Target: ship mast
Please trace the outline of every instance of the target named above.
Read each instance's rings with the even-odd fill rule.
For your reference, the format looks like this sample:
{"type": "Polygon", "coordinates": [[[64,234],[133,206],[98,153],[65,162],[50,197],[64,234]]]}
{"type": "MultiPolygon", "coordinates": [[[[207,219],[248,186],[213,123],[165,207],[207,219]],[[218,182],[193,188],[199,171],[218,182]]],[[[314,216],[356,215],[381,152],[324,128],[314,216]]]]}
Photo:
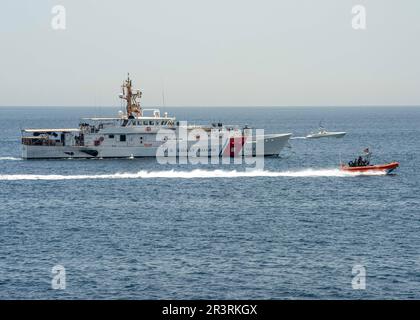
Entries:
{"type": "Polygon", "coordinates": [[[128,78],[124,82],[122,86],[122,94],[120,94],[120,98],[124,100],[126,100],[126,112],[127,118],[133,117],[137,116],[138,117],[142,116],[142,109],[138,100],[139,99],[141,98],[142,94],[141,90],[136,89],[132,89],[132,81],[129,77],[128,73],[128,78]]]}

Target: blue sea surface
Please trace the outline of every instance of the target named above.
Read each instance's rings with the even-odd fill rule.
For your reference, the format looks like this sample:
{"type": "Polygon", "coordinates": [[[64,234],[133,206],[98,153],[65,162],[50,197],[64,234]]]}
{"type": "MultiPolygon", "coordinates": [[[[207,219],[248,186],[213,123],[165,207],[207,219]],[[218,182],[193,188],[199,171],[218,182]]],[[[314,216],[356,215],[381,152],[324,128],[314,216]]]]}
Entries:
{"type": "Polygon", "coordinates": [[[349,132],[343,139],[293,140],[278,158],[265,158],[264,171],[259,175],[245,177],[238,174],[251,165],[160,165],[155,159],[85,160],[21,160],[20,128],[77,127],[80,117],[98,115],[109,116],[117,113],[118,108],[46,108],[2,107],[0,115],[0,299],[420,299],[420,108],[411,107],[273,108],[165,108],[167,112],[191,123],[223,122],[229,124],[244,124],[265,129],[267,133],[292,133],[296,136],[303,136],[316,129],[320,120],[329,130],[349,132]],[[350,161],[366,147],[370,148],[377,163],[399,161],[401,165],[394,175],[344,176],[337,171],[340,160],[350,161]],[[65,266],[67,287],[63,290],[51,289],[54,265],[65,266]],[[358,290],[352,287],[354,265],[362,265],[366,270],[366,289],[358,290]],[[267,176],[263,172],[273,172],[279,175],[267,176]],[[218,177],[212,176],[215,170],[221,170],[218,177]],[[123,173],[132,178],[117,178],[123,173]],[[97,179],[100,175],[111,175],[107,178],[97,179]],[[39,179],[26,179],[37,174],[39,179]]]}

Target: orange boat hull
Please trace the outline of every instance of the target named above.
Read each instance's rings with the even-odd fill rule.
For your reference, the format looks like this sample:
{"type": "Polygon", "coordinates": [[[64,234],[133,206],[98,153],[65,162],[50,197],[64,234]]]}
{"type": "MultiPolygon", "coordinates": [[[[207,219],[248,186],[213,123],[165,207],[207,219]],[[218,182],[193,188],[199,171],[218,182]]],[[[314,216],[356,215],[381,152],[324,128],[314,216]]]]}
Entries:
{"type": "Polygon", "coordinates": [[[399,165],[399,163],[397,162],[393,162],[388,164],[374,165],[367,166],[353,167],[342,165],[341,166],[341,170],[345,171],[354,172],[358,172],[379,171],[384,171],[388,174],[395,170],[399,165]]]}

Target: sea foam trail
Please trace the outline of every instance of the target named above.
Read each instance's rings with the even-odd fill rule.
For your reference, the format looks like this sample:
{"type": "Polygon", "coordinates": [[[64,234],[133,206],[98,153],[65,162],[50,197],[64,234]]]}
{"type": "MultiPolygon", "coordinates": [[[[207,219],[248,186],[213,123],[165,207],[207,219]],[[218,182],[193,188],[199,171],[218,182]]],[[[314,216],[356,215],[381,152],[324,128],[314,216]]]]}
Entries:
{"type": "Polygon", "coordinates": [[[384,175],[384,172],[358,173],[343,172],[338,169],[322,169],[320,170],[310,169],[298,171],[290,171],[278,172],[259,170],[246,171],[202,170],[198,169],[190,171],[140,171],[136,173],[121,173],[109,174],[87,175],[44,175],[22,174],[0,175],[0,181],[19,180],[75,180],[98,179],[141,179],[164,178],[190,179],[229,178],[275,177],[347,177],[351,177],[363,175],[384,175]]]}
{"type": "Polygon", "coordinates": [[[21,158],[11,157],[0,157],[0,161],[17,161],[22,160],[21,158]]]}

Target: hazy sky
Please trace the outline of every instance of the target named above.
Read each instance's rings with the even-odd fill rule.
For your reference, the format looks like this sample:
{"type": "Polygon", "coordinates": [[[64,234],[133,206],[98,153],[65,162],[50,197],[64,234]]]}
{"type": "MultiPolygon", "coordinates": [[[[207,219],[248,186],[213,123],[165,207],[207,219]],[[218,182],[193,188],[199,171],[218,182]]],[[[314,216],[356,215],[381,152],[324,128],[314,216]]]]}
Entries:
{"type": "Polygon", "coordinates": [[[167,106],[249,106],[350,105],[420,105],[420,0],[414,0],[219,0],[1,0],[0,8],[0,106],[32,105],[39,106],[119,105],[118,92],[127,72],[131,73],[135,86],[144,90],[143,104],[147,106],[162,105],[162,91],[164,86],[167,106]],[[367,10],[367,30],[352,29],[352,6],[363,4],[367,10]],[[66,9],[66,30],[53,30],[51,26],[51,8],[56,5],[64,5],[66,9]]]}

